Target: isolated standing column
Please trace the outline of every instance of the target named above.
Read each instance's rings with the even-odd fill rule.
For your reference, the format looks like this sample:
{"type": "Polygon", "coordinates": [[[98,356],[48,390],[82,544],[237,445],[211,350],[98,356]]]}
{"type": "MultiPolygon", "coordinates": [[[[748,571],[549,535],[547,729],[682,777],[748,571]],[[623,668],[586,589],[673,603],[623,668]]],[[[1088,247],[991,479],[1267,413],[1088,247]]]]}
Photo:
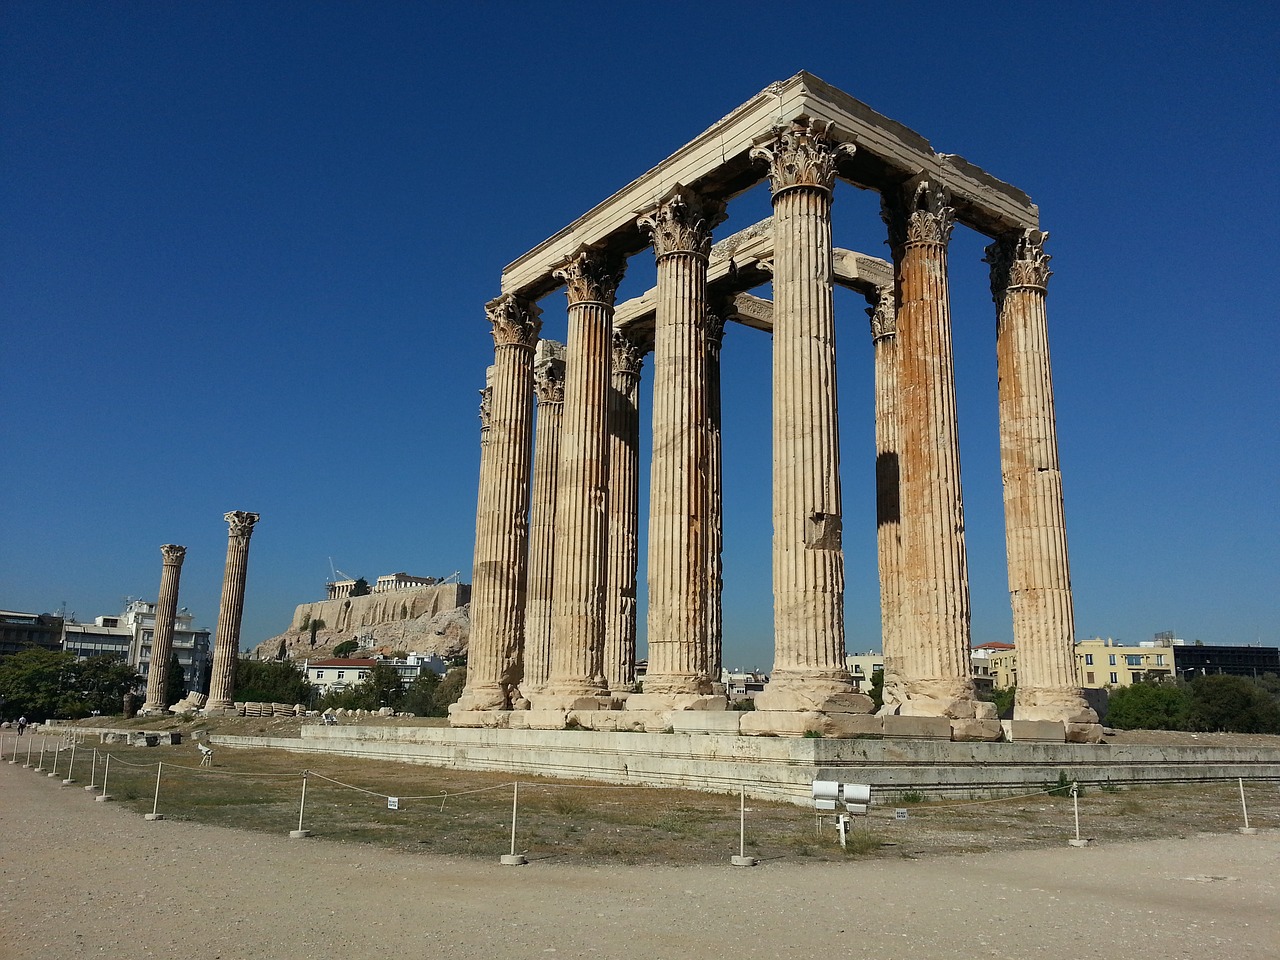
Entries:
{"type": "Polygon", "coordinates": [[[247,561],[250,539],[260,514],[233,510],[223,516],[229,525],[229,537],[221,601],[216,631],[210,691],[205,710],[227,710],[233,708],[233,681],[235,665],[239,654],[240,633],[247,574],[247,561]]]}
{"type": "Polygon", "coordinates": [[[707,557],[706,641],[708,646],[707,663],[713,690],[721,692],[723,624],[722,607],[723,561],[722,403],[721,398],[721,350],[725,328],[724,309],[708,313],[706,378],[707,382],[706,450],[707,460],[707,528],[705,542],[707,557]]]}
{"type": "Polygon", "coordinates": [[[528,584],[525,626],[524,673],[520,686],[522,695],[527,699],[545,684],[549,676],[551,648],[551,608],[554,577],[554,552],[559,454],[564,392],[565,345],[546,340],[539,340],[534,365],[534,389],[537,399],[529,541],[528,584]]]}
{"type": "Polygon", "coordinates": [[[614,330],[612,353],[612,389],[610,394],[609,529],[606,616],[605,672],[611,694],[630,693],[634,687],[637,631],[637,587],[639,508],[639,387],[644,356],[643,348],[626,334],[614,330]]]}
{"type": "Polygon", "coordinates": [[[970,613],[949,303],[947,248],[955,219],[946,188],[924,177],[883,198],[882,209],[898,274],[897,342],[899,355],[900,441],[900,499],[903,542],[904,644],[901,663],[905,701],[898,707],[901,714],[961,718],[975,717],[970,658],[970,613]]]}
{"type": "Polygon", "coordinates": [[[608,413],[611,379],[614,300],[625,265],[621,258],[601,250],[587,248],[570,257],[554,275],[565,282],[569,309],[564,405],[561,438],[553,600],[553,642],[551,675],[542,695],[533,701],[537,709],[567,709],[582,697],[607,697],[608,687],[603,668],[609,501],[609,454],[608,413]]]}
{"type": "Polygon", "coordinates": [[[529,515],[529,471],[532,443],[533,397],[533,353],[541,326],[536,305],[509,295],[492,300],[485,306],[495,347],[488,434],[474,556],[467,682],[462,696],[450,712],[511,709],[513,690],[521,681],[529,515]]]}
{"type": "Polygon", "coordinates": [[[1074,644],[1074,621],[1045,306],[1050,258],[1043,250],[1048,234],[1032,229],[999,238],[987,248],[993,297],[997,306],[997,362],[1002,475],[1004,495],[1009,584],[1019,668],[1015,719],[1056,720],[1078,724],[1096,724],[1097,718],[1083,698],[1077,677],[1074,644]]]}
{"type": "Polygon", "coordinates": [[[755,702],[759,710],[866,710],[871,700],[856,695],[845,662],[843,613],[844,583],[833,282],[833,257],[830,215],[837,157],[854,149],[833,140],[828,122],[809,119],[776,130],[770,142],[754,149],[751,155],[768,160],[774,212],[773,445],[773,563],[775,663],[769,684],[755,702]]]}
{"type": "Polygon", "coordinates": [[[162,559],[162,576],[156,610],[151,647],[146,700],[142,709],[144,713],[165,713],[169,704],[165,703],[182,563],[185,557],[186,547],[172,544],[161,545],[162,559]]]}

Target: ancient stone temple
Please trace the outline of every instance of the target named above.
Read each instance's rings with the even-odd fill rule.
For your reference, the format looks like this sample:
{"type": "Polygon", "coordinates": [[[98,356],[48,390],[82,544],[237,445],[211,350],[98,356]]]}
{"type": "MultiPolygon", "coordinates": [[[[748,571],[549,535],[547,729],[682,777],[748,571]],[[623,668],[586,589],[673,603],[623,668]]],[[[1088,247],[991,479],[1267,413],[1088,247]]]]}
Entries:
{"type": "Polygon", "coordinates": [[[805,72],[761,92],[659,164],[504,269],[500,296],[487,306],[496,352],[484,410],[468,686],[450,717],[455,726],[637,730],[683,729],[751,734],[878,735],[997,741],[1008,732],[976,694],[970,673],[969,595],[949,304],[948,246],[957,223],[989,237],[1010,591],[1021,670],[1014,723],[1033,721],[1041,738],[1089,741],[1101,733],[1075,679],[1073,620],[1045,311],[1049,259],[1036,205],[1023,193],[805,72]],[[774,668],[753,712],[733,713],[720,686],[722,477],[720,467],[720,348],[734,324],[767,332],[772,338],[772,448],[774,668]],[[885,664],[884,708],[857,691],[845,667],[843,516],[835,343],[851,330],[835,309],[834,286],[853,288],[867,299],[875,381],[876,461],[851,475],[874,482],[885,664]],[[833,199],[838,182],[878,192],[890,262],[833,246],[833,199]],[[647,356],[653,381],[647,538],[639,531],[637,395],[647,356]],[[728,201],[764,180],[772,193],[773,216],[730,237],[716,238],[728,201]],[[657,287],[632,301],[614,302],[627,260],[648,249],[657,262],[657,287]],[[567,343],[541,346],[539,330],[557,289],[567,294],[567,343]],[[647,622],[649,662],[642,693],[634,689],[637,621],[647,622]],[[648,609],[637,610],[635,577],[640,549],[648,556],[648,609]],[[749,292],[771,282],[772,302],[749,292]]]}

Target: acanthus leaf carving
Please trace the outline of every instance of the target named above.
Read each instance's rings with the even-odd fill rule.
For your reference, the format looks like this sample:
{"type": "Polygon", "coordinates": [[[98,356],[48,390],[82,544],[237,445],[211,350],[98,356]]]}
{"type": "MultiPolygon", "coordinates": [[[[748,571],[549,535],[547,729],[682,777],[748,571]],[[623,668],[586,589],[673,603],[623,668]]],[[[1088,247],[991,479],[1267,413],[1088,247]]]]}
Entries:
{"type": "Polygon", "coordinates": [[[626,333],[615,329],[613,333],[612,344],[612,354],[613,372],[616,374],[637,376],[641,374],[645,352],[642,345],[626,333]]]}
{"type": "Polygon", "coordinates": [[[160,547],[162,554],[162,561],[164,565],[180,565],[184,560],[187,548],[184,546],[173,544],[165,544],[160,547]]]}
{"type": "Polygon", "coordinates": [[[893,285],[888,285],[879,288],[879,295],[875,304],[867,308],[873,342],[896,335],[896,300],[893,285]]]}
{"type": "Polygon", "coordinates": [[[1044,251],[1044,245],[1050,234],[1035,228],[1001,236],[987,246],[984,261],[989,264],[993,299],[998,305],[1002,303],[1008,290],[1016,288],[1034,288],[1047,291],[1047,282],[1052,273],[1048,265],[1052,257],[1044,251]]]}
{"type": "Polygon", "coordinates": [[[564,398],[565,372],[565,364],[562,359],[552,358],[543,361],[535,365],[533,380],[535,393],[539,404],[562,403],[564,398]]]}
{"type": "Polygon", "coordinates": [[[260,519],[260,514],[242,511],[232,511],[224,514],[224,519],[229,525],[229,537],[236,538],[249,539],[252,534],[255,525],[260,519]]]}
{"type": "Polygon", "coordinates": [[[949,242],[955,221],[955,211],[951,204],[950,192],[944,185],[926,177],[922,177],[905,184],[900,192],[886,191],[881,198],[881,216],[888,229],[890,246],[896,257],[903,246],[928,243],[945,245],[949,242]]]}
{"type": "Polygon", "coordinates": [[[723,218],[723,203],[710,210],[698,195],[682,187],[676,187],[668,197],[657,205],[654,210],[638,219],[638,225],[649,233],[657,260],[672,254],[687,253],[707,257],[710,251],[712,222],[723,218]]]}
{"type": "Polygon", "coordinates": [[[540,310],[534,303],[509,294],[490,300],[485,306],[486,314],[492,326],[492,335],[496,346],[514,346],[532,349],[536,344],[541,327],[540,310]]]}
{"type": "Polygon", "coordinates": [[[567,258],[564,264],[553,272],[554,277],[565,282],[569,306],[586,302],[597,302],[612,306],[615,300],[617,288],[625,271],[625,262],[615,254],[597,249],[585,248],[567,258]]]}
{"type": "Polygon", "coordinates": [[[754,160],[762,160],[768,163],[772,191],[775,195],[793,187],[816,187],[830,192],[834,185],[838,159],[843,155],[852,155],[857,147],[851,142],[837,142],[834,138],[833,124],[829,121],[800,117],[788,125],[774,127],[770,139],[752,147],[749,156],[754,160]]]}

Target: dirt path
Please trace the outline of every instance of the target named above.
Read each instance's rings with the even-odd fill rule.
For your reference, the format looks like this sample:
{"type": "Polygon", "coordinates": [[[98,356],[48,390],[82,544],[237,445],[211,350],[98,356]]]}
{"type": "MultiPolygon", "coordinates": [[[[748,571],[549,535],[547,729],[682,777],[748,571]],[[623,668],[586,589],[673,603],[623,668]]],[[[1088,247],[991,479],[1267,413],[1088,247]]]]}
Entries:
{"type": "Polygon", "coordinates": [[[823,863],[772,861],[750,870],[718,862],[701,867],[581,867],[545,860],[520,868],[432,855],[405,855],[353,844],[271,837],[175,821],[147,822],[135,814],[8,762],[0,764],[0,959],[198,957],[202,960],[529,958],[851,957],[1026,960],[1273,958],[1280,954],[1280,832],[1045,850],[932,860],[823,863]]]}

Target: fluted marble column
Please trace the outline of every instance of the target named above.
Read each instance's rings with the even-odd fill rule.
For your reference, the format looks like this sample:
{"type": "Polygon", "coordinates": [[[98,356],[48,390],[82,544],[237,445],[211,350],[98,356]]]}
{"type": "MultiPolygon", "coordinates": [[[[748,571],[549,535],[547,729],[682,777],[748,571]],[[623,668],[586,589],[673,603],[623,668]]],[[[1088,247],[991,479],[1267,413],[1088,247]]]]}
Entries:
{"type": "Polygon", "coordinates": [[[584,249],[570,258],[555,274],[567,284],[568,326],[564,405],[560,455],[552,616],[552,666],[549,681],[532,703],[536,709],[566,709],[582,698],[606,697],[609,689],[603,670],[609,489],[608,407],[611,378],[613,305],[625,264],[603,251],[584,249]]]}
{"type": "Polygon", "coordinates": [[[902,656],[902,547],[899,487],[900,481],[900,437],[898,387],[897,304],[892,285],[881,289],[877,301],[869,308],[874,354],[874,393],[876,458],[875,470],[877,549],[881,604],[883,672],[882,700],[886,712],[891,712],[901,699],[900,663],[902,656]]]}
{"type": "Polygon", "coordinates": [[[725,328],[725,310],[719,309],[708,314],[706,379],[707,383],[707,460],[708,494],[706,547],[707,551],[707,578],[706,627],[708,671],[714,692],[723,693],[722,673],[723,621],[722,611],[723,555],[722,405],[721,396],[721,350],[725,328]]]}
{"type": "Polygon", "coordinates": [[[185,546],[167,544],[161,546],[162,558],[162,573],[152,638],[146,700],[142,709],[144,713],[166,713],[169,704],[165,703],[182,564],[187,550],[185,546]]]}
{"type": "Polygon", "coordinates": [[[1098,718],[1082,697],[1077,674],[1074,647],[1074,621],[1045,306],[1050,258],[1043,250],[1048,234],[1034,229],[1001,237],[987,248],[993,296],[997,306],[997,368],[999,383],[999,412],[1009,583],[1019,670],[1014,718],[1032,720],[1061,720],[1070,724],[1095,726],[1098,718]]]}
{"type": "Polygon", "coordinates": [[[636,585],[638,560],[639,495],[639,389],[644,353],[642,347],[628,335],[615,330],[612,342],[612,387],[610,395],[609,528],[606,616],[605,673],[611,693],[631,693],[635,684],[637,617],[636,585]]]}
{"type": "Polygon", "coordinates": [[[520,686],[523,697],[528,698],[546,683],[550,673],[552,594],[554,575],[554,545],[557,501],[557,481],[565,376],[564,345],[542,339],[538,345],[534,369],[534,388],[537,399],[537,416],[534,445],[533,494],[530,517],[528,584],[525,631],[524,676],[520,686]]]}
{"type": "Polygon", "coordinates": [[[648,667],[643,693],[628,700],[628,708],[657,710],[681,705],[712,693],[707,658],[707,510],[710,504],[707,453],[707,258],[710,245],[710,226],[697,196],[679,188],[639,222],[650,234],[657,263],[657,298],[655,328],[650,506],[648,545],[648,667]]]}
{"type": "Polygon", "coordinates": [[[216,630],[209,696],[205,707],[207,711],[230,710],[234,705],[234,670],[239,655],[240,633],[247,576],[247,561],[250,539],[260,514],[234,510],[223,516],[230,527],[221,600],[216,630]]]}
{"type": "Polygon", "coordinates": [[[767,160],[773,196],[774,243],[773,414],[773,571],[776,662],[768,686],[756,699],[757,710],[834,710],[862,712],[870,709],[871,699],[855,693],[845,662],[843,610],[844,582],[833,288],[833,259],[830,214],[837,156],[854,148],[834,141],[827,122],[807,119],[776,130],[771,141],[752,150],[752,156],[767,160]]]}
{"type": "Polygon", "coordinates": [[[898,708],[901,714],[967,719],[975,717],[975,700],[970,661],[970,605],[965,546],[946,251],[955,216],[945,187],[922,177],[883,198],[882,209],[898,276],[899,303],[897,329],[900,412],[900,497],[902,530],[903,646],[901,664],[904,702],[898,708]]]}
{"type": "Polygon", "coordinates": [[[511,709],[513,692],[521,680],[528,537],[529,486],[533,404],[533,354],[540,327],[537,306],[510,295],[488,302],[486,309],[495,346],[487,446],[482,467],[481,513],[478,517],[473,572],[467,683],[462,695],[450,712],[511,709]]]}

